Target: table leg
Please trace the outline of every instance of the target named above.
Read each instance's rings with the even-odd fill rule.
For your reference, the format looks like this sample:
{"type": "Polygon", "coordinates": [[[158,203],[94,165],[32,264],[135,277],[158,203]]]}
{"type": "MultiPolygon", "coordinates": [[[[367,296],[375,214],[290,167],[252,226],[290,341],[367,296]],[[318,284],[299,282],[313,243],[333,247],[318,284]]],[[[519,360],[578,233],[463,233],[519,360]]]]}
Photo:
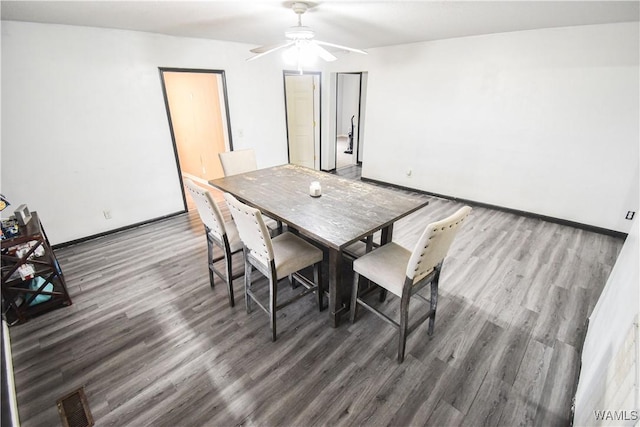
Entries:
{"type": "MultiPolygon", "coordinates": [[[[382,246],[392,241],[393,229],[393,224],[392,224],[387,227],[383,228],[381,234],[381,240],[380,245],[382,246]]],[[[381,302],[385,301],[387,294],[387,293],[386,289],[382,288],[381,288],[379,296],[379,301],[381,302]]]]}
{"type": "Polygon", "coordinates": [[[331,326],[335,328],[340,325],[340,316],[344,310],[342,302],[341,272],[342,270],[342,251],[330,248],[329,249],[329,313],[331,326]]]}
{"type": "Polygon", "coordinates": [[[390,225],[382,229],[381,234],[381,243],[380,241],[381,246],[392,241],[393,231],[393,224],[390,224],[390,225]]]}

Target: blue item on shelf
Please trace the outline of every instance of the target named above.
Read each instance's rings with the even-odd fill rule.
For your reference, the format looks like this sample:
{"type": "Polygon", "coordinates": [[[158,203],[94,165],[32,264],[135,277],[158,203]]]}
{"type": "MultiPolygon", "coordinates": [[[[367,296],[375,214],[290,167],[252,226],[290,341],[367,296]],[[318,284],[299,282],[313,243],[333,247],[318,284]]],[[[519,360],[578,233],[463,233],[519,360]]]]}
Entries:
{"type": "MultiPolygon", "coordinates": [[[[37,276],[29,282],[29,289],[34,290],[34,291],[40,288],[44,284],[46,280],[39,276],[37,276]]],[[[35,297],[29,304],[29,306],[33,306],[50,300],[53,297],[50,295],[44,295],[40,294],[35,297]]],[[[48,283],[43,290],[47,292],[53,292],[54,288],[52,283],[48,283]]],[[[30,297],[28,296],[25,298],[27,299],[30,297]]]]}

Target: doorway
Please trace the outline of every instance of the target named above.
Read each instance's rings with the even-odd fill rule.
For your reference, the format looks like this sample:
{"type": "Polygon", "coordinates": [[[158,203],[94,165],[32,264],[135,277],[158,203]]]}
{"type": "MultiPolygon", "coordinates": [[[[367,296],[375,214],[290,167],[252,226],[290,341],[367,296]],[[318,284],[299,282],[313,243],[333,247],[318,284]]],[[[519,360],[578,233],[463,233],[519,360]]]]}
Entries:
{"type": "MultiPolygon", "coordinates": [[[[181,184],[183,176],[187,176],[197,183],[205,183],[210,180],[224,176],[218,153],[232,150],[225,77],[223,70],[204,70],[160,68],[164,100],[181,184]]],[[[186,198],[183,186],[182,190],[185,209],[190,210],[192,201],[186,198]]]]}
{"type": "Polygon", "coordinates": [[[318,155],[320,138],[320,72],[306,72],[302,73],[284,71],[285,101],[289,163],[319,170],[320,160],[318,155]]]}
{"type": "Polygon", "coordinates": [[[336,156],[335,167],[337,169],[358,164],[362,162],[362,138],[363,130],[362,126],[364,115],[364,88],[366,80],[366,73],[358,72],[336,73],[336,101],[335,150],[336,156]]]}

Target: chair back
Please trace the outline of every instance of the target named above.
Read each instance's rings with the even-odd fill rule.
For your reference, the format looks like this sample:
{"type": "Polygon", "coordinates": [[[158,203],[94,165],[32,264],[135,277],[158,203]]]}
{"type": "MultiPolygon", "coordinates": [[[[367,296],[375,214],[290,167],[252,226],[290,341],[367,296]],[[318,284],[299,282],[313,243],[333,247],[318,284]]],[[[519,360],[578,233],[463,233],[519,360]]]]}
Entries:
{"type": "Polygon", "coordinates": [[[242,150],[238,150],[226,152],[220,152],[219,156],[225,176],[229,176],[257,170],[257,165],[255,153],[254,149],[244,149],[242,150]]]}
{"type": "Polygon", "coordinates": [[[239,201],[232,195],[224,192],[224,196],[239,233],[240,238],[245,246],[248,248],[252,256],[266,267],[268,268],[274,257],[273,249],[270,235],[259,210],[251,207],[239,201]]]}
{"type": "Polygon", "coordinates": [[[464,206],[452,215],[444,219],[429,224],[421,236],[413,251],[407,266],[406,274],[409,279],[413,279],[414,284],[429,274],[444,260],[453,241],[462,224],[472,209],[468,206],[464,206]]]}
{"type": "Polygon", "coordinates": [[[190,178],[184,178],[184,183],[192,198],[195,204],[200,217],[202,221],[208,229],[218,240],[223,241],[223,235],[227,233],[224,227],[224,222],[222,214],[217,205],[208,191],[202,187],[197,185],[190,178]]]}

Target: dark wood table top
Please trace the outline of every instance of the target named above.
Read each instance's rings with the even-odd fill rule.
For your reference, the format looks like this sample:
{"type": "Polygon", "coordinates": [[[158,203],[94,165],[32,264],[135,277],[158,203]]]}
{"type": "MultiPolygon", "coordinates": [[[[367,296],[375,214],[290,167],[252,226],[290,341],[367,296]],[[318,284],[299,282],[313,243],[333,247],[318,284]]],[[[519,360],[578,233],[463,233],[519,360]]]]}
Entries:
{"type": "Polygon", "coordinates": [[[259,209],[274,219],[280,220],[297,229],[301,233],[318,241],[331,248],[341,250],[360,239],[392,224],[399,219],[427,205],[428,201],[392,189],[388,189],[357,181],[345,179],[332,174],[294,165],[287,164],[209,181],[211,185],[235,196],[240,200],[259,209]],[[322,189],[321,197],[316,198],[309,196],[309,187],[312,181],[320,182],[322,189]]]}

